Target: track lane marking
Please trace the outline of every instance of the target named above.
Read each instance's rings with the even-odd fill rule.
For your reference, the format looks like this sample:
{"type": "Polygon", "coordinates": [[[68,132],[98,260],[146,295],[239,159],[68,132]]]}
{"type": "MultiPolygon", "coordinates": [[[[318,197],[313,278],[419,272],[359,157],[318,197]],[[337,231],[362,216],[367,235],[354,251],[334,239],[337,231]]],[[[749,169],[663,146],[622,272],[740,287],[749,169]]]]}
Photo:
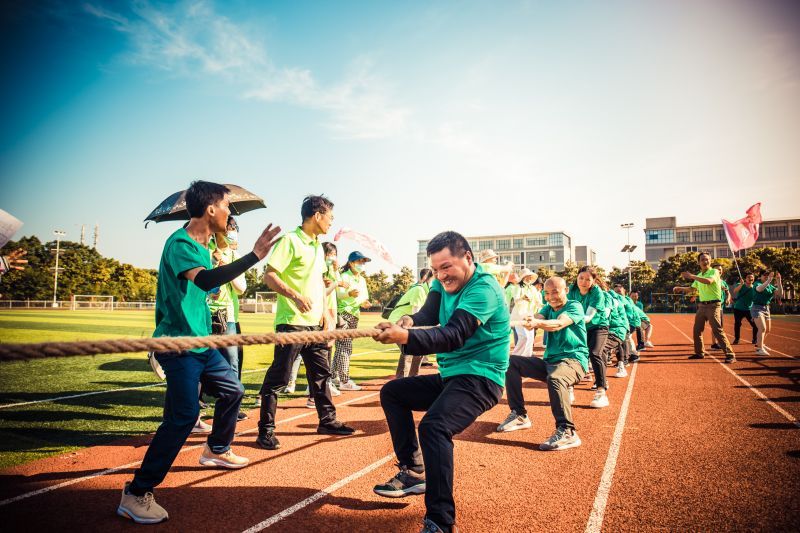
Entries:
{"type": "MultiPolygon", "coordinates": [[[[103,394],[137,390],[162,386],[166,386],[166,382],[159,382],[142,386],[113,389],[109,389],[98,391],[94,391],[72,395],[44,399],[38,400],[0,405],[0,409],[4,409],[9,408],[64,400],[103,394]]],[[[377,353],[386,353],[397,350],[396,348],[384,350],[376,350],[352,354],[350,358],[377,353]]],[[[265,371],[270,367],[262,367],[257,369],[243,370],[241,374],[247,374],[265,371]]]]}
{"type": "MultiPolygon", "coordinates": [[[[762,399],[770,406],[798,428],[800,428],[800,421],[791,414],[775,403],[759,390],[755,388],[747,381],[740,376],[718,358],[710,354],[710,357],[748,388],[758,397],[762,399]]],[[[668,320],[665,321],[688,340],[693,343],[692,339],[668,320]]]]}
{"type": "Polygon", "coordinates": [[[608,499],[610,492],[617,461],[621,446],[624,429],[636,374],[639,367],[638,363],[634,363],[627,386],[625,395],[623,400],[611,443],[590,516],[585,529],[585,533],[597,533],[601,531],[608,499]]]}
{"type": "Polygon", "coordinates": [[[340,480],[317,492],[311,496],[291,506],[263,521],[247,529],[242,533],[256,533],[265,529],[290,516],[300,510],[325,497],[330,495],[337,490],[373,471],[388,462],[395,458],[393,452],[360,470],[340,480]]]}
{"type": "MultiPolygon", "coordinates": [[[[84,476],[65,481],[61,483],[19,495],[0,501],[0,507],[25,499],[47,493],[57,489],[69,486],[85,481],[140,465],[142,461],[140,460],[123,465],[110,468],[84,476]]],[[[315,410],[277,421],[276,426],[317,414],[315,410]]],[[[344,406],[379,395],[379,390],[338,404],[337,407],[344,406]]],[[[182,448],[178,453],[181,453],[202,448],[205,443],[203,443],[182,448]]],[[[236,433],[234,437],[237,437],[257,431],[259,427],[256,427],[236,433]]]]}

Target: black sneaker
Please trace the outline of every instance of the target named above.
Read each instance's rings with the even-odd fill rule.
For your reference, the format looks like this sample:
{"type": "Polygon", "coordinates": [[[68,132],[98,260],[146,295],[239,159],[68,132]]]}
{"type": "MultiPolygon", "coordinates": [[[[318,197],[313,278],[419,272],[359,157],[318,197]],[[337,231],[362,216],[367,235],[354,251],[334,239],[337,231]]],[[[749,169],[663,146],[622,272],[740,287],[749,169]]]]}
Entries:
{"type": "Polygon", "coordinates": [[[320,424],[317,429],[317,434],[338,435],[352,435],[356,430],[348,426],[337,420],[335,420],[332,422],[324,424],[320,424]]]}
{"type": "Polygon", "coordinates": [[[736,361],[735,355],[733,354],[728,354],[727,356],[726,354],[725,362],[730,364],[731,363],[735,363],[736,361]]]}
{"type": "Polygon", "coordinates": [[[721,348],[717,343],[713,343],[710,347],[712,349],[721,349],[721,348]]]}
{"type": "Polygon", "coordinates": [[[689,355],[688,359],[704,359],[705,357],[705,355],[701,354],[694,354],[690,356],[689,355]]]}
{"type": "Polygon", "coordinates": [[[732,343],[734,345],[740,344],[739,343],[739,339],[734,339],[732,343]]]}
{"type": "Polygon", "coordinates": [[[635,362],[639,360],[640,358],[640,356],[632,354],[629,359],[629,362],[635,362]]]}
{"type": "Polygon", "coordinates": [[[249,418],[247,414],[242,411],[239,411],[237,416],[237,420],[239,421],[246,420],[249,418]]]}
{"type": "Polygon", "coordinates": [[[424,494],[426,489],[426,483],[424,477],[411,473],[407,468],[401,466],[399,472],[392,478],[384,484],[376,485],[373,489],[374,493],[384,497],[396,498],[416,494],[424,494]]]}
{"type": "Polygon", "coordinates": [[[259,434],[256,440],[257,445],[264,449],[271,450],[275,450],[280,448],[280,444],[278,439],[275,436],[273,431],[259,430],[259,434]]]}

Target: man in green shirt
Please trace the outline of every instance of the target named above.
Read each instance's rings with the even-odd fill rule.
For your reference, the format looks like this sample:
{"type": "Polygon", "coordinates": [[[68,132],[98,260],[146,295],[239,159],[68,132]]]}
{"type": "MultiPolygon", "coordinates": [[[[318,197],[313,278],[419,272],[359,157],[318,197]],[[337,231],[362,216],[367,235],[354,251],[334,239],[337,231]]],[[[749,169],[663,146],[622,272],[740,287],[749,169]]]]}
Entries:
{"type": "MultiPolygon", "coordinates": [[[[278,294],[275,322],[275,332],[322,331],[326,289],[323,276],[328,272],[323,249],[318,237],[328,232],[333,222],[333,203],[323,196],[307,196],[301,206],[302,224],[294,231],[283,236],[276,244],[268,260],[264,280],[267,286],[278,294]]],[[[260,392],[262,400],[258,430],[257,444],[264,449],[275,450],[281,446],[274,434],[278,392],[286,386],[291,378],[292,365],[298,353],[302,357],[305,365],[309,386],[319,418],[317,433],[332,435],[351,435],[355,431],[336,419],[336,412],[328,383],[331,377],[328,345],[324,342],[315,343],[276,345],[274,349],[274,359],[267,371],[260,392]]]]}
{"type": "Polygon", "coordinates": [[[562,450],[579,446],[581,441],[576,431],[572,415],[569,388],[577,384],[588,371],[589,351],[584,311],[581,302],[567,299],[567,287],[563,278],[551,277],[545,283],[547,304],[529,322],[528,327],[541,328],[548,332],[548,344],[542,359],[517,356],[511,356],[506,379],[507,396],[511,413],[496,430],[502,432],[528,428],[532,425],[525,410],[522,386],[522,377],[530,377],[547,383],[551,410],[555,420],[556,429],[552,436],[539,446],[543,451],[562,450]]]}
{"type": "Polygon", "coordinates": [[[392,380],[384,386],[380,394],[400,471],[386,483],[374,487],[374,492],[386,498],[425,493],[426,514],[422,531],[431,533],[455,531],[455,505],[453,495],[453,437],[466,429],[483,413],[498,403],[501,397],[508,363],[510,324],[502,289],[492,275],[474,262],[473,253],[466,239],[455,231],[439,233],[427,244],[427,253],[436,276],[424,305],[416,314],[402,316],[398,323],[382,322],[377,327],[382,331],[377,340],[385,344],[405,344],[405,353],[412,355],[438,353],[439,373],[392,380]],[[427,411],[419,425],[419,442],[415,429],[413,411],[427,411]],[[413,326],[436,326],[431,328],[409,329],[413,326]]]}
{"type": "MultiPolygon", "coordinates": [[[[199,416],[198,387],[201,381],[206,392],[216,397],[214,424],[199,460],[202,465],[235,469],[247,466],[248,460],[233,453],[230,446],[233,441],[239,407],[244,390],[229,362],[215,349],[198,348],[182,352],[156,352],[154,356],[165,374],[167,384],[163,418],[132,481],[125,484],[117,513],[138,523],[151,524],[166,520],[169,514],[154,500],[153,489],[162,482],[199,416]]],[[[157,287],[154,337],[205,337],[211,334],[210,310],[206,302],[207,292],[233,280],[264,258],[272,247],[280,228],[269,225],[257,240],[251,253],[229,264],[212,269],[208,244],[213,233],[224,232],[230,212],[229,189],[219,184],[196,180],[185,193],[187,211],[191,218],[187,226],[176,231],[167,239],[161,258],[157,287]]]]}
{"type": "Polygon", "coordinates": [[[755,346],[757,342],[757,327],[751,316],[751,309],[755,292],[753,285],[756,277],[751,273],[747,273],[742,281],[734,287],[732,294],[734,301],[733,309],[734,313],[734,345],[739,344],[742,320],[745,319],[749,322],[752,330],[752,342],[755,346]]]}
{"type": "MultiPolygon", "coordinates": [[[[724,311],[726,307],[729,307],[732,301],[730,289],[726,281],[722,279],[723,269],[719,264],[713,267],[719,271],[721,280],[721,296],[720,321],[724,329],[724,311]]],[[[721,349],[720,345],[712,339],[711,349],[721,349]]]]}
{"type": "Polygon", "coordinates": [[[704,252],[699,254],[698,261],[700,272],[696,275],[686,272],[681,274],[684,279],[694,281],[690,287],[675,286],[672,292],[688,294],[696,290],[698,294],[698,301],[693,330],[694,353],[688,359],[704,359],[705,353],[703,339],[703,333],[706,321],[710,324],[713,335],[724,351],[726,356],[726,364],[735,362],[735,354],[721,325],[721,299],[722,295],[720,274],[718,270],[710,266],[711,256],[704,252]]]}
{"type": "MultiPolygon", "coordinates": [[[[419,282],[410,287],[397,303],[394,309],[388,318],[388,322],[395,323],[401,318],[406,315],[412,315],[421,309],[426,299],[430,289],[430,285],[433,278],[433,273],[431,269],[427,268],[423,268],[419,274],[419,282]]],[[[400,353],[398,364],[396,371],[396,378],[417,376],[424,356],[418,356],[408,355],[404,353],[404,345],[399,343],[400,353]]]]}

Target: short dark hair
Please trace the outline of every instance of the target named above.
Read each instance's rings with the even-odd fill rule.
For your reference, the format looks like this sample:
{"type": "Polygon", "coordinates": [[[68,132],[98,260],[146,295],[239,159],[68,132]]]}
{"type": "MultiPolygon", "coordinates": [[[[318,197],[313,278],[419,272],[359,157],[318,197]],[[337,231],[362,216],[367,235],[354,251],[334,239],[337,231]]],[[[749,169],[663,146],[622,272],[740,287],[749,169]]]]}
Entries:
{"type": "Polygon", "coordinates": [[[301,208],[301,216],[304,221],[311,217],[316,213],[325,213],[333,208],[334,204],[329,199],[322,195],[309,195],[304,198],[301,208]]]}
{"type": "Polygon", "coordinates": [[[336,245],[330,242],[324,242],[323,241],[322,246],[324,253],[324,255],[328,255],[332,252],[337,252],[337,248],[336,245]]]}
{"type": "Polygon", "coordinates": [[[708,257],[710,261],[711,259],[711,255],[709,252],[703,251],[698,254],[698,260],[703,255],[709,256],[708,257]]]}
{"type": "Polygon", "coordinates": [[[767,275],[769,275],[770,271],[767,269],[760,269],[759,272],[759,277],[767,275]]]}
{"type": "Polygon", "coordinates": [[[467,240],[459,233],[452,231],[446,231],[438,234],[427,244],[426,250],[428,257],[446,248],[450,251],[453,256],[461,258],[468,252],[475,257],[467,240]]]}
{"type": "Polygon", "coordinates": [[[204,181],[198,180],[191,183],[189,187],[186,191],[185,198],[187,210],[191,218],[197,218],[202,217],[207,207],[216,203],[223,199],[225,195],[231,191],[225,185],[204,181]]]}
{"type": "Polygon", "coordinates": [[[420,270],[419,275],[420,280],[425,280],[433,276],[433,271],[429,268],[424,268],[420,270]]]}

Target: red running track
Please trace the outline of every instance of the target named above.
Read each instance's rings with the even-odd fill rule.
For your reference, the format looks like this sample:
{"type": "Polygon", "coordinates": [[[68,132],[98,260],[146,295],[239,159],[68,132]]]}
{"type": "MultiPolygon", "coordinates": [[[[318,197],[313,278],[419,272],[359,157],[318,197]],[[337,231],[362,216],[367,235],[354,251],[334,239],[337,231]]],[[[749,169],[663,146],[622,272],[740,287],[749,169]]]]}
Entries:
{"type": "MultiPolygon", "coordinates": [[[[629,378],[610,378],[610,408],[596,410],[588,408],[592,395],[587,381],[577,387],[574,414],[583,446],[561,452],[539,452],[538,445],[552,433],[553,422],[542,383],[525,382],[525,393],[534,427],[529,430],[500,435],[493,430],[508,412],[505,399],[456,439],[455,491],[461,532],[513,531],[734,530],[797,531],[800,516],[800,330],[775,320],[771,357],[756,356],[751,343],[736,346],[738,362],[728,368],[719,355],[699,361],[689,361],[692,315],[653,315],[656,349],[644,351],[642,360],[629,368],[629,378]]],[[[235,449],[252,460],[250,467],[238,471],[210,470],[197,464],[202,438],[192,438],[157,493],[158,501],[170,511],[170,521],[154,527],[164,531],[343,531],[418,532],[424,508],[422,497],[388,500],[375,496],[370,488],[394,475],[390,439],[376,393],[384,381],[374,381],[364,391],[338,397],[339,417],[357,427],[358,434],[344,439],[316,435],[316,412],[304,408],[300,399],[281,406],[278,416],[282,449],[272,452],[255,447],[255,416],[240,424],[235,449]]],[[[144,453],[148,436],[38,461],[0,472],[0,522],[5,530],[134,530],[142,528],[115,515],[120,489],[144,453]]]]}

